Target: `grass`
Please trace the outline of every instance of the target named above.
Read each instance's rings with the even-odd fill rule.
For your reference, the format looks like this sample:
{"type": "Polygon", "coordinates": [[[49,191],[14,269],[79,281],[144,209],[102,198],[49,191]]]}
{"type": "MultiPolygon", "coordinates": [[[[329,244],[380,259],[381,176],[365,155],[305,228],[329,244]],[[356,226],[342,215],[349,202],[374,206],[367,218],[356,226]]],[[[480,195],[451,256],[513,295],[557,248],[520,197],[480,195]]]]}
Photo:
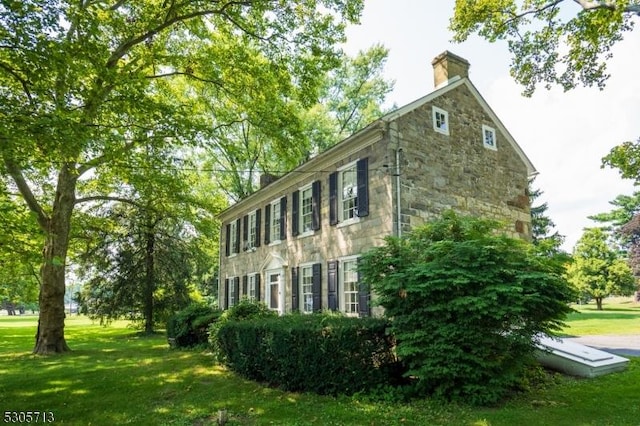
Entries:
{"type": "Polygon", "coordinates": [[[604,301],[603,306],[603,310],[598,311],[594,302],[584,305],[574,305],[573,307],[577,312],[570,314],[567,320],[567,326],[563,331],[563,335],[572,336],[599,335],[615,335],[636,334],[640,333],[640,303],[636,303],[630,298],[611,298],[604,301]]]}
{"type": "MultiPolygon", "coordinates": [[[[215,425],[218,410],[228,410],[230,425],[466,425],[489,426],[521,424],[532,425],[636,425],[640,424],[640,407],[637,403],[637,391],[640,380],[640,358],[633,358],[627,371],[589,380],[558,377],[557,383],[513,398],[498,408],[481,408],[444,404],[423,400],[405,404],[374,402],[355,397],[330,397],[284,392],[242,379],[216,364],[206,352],[169,350],[164,336],[140,337],[122,321],[105,329],[80,316],[67,318],[66,337],[74,351],[69,354],[44,357],[31,356],[36,317],[3,317],[0,323],[0,409],[15,411],[52,411],[56,424],[79,425],[215,425]]],[[[576,327],[582,319],[571,319],[571,328],[576,327]]]]}

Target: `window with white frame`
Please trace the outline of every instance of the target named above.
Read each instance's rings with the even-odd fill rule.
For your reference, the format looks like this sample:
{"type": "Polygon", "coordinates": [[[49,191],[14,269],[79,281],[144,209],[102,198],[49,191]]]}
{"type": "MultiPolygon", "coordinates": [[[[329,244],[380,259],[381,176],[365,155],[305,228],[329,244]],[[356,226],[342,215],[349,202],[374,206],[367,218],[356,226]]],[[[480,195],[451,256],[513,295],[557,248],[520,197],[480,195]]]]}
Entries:
{"type": "Polygon", "coordinates": [[[251,301],[256,301],[258,292],[257,287],[259,284],[259,282],[257,278],[258,274],[257,273],[253,273],[248,275],[247,284],[247,298],[251,301]]]}
{"type": "Polygon", "coordinates": [[[354,163],[339,171],[338,194],[340,198],[338,212],[340,221],[344,221],[356,218],[358,202],[357,197],[358,193],[357,188],[357,171],[356,164],[354,163]]]}
{"type": "Polygon", "coordinates": [[[482,127],[483,146],[488,149],[497,150],[496,132],[494,128],[484,125],[482,127]]]}
{"type": "Polygon", "coordinates": [[[357,266],[358,258],[356,257],[342,259],[339,277],[339,287],[341,291],[341,309],[345,314],[358,316],[359,312],[359,300],[358,289],[359,285],[358,280],[357,266]]]}
{"type": "Polygon", "coordinates": [[[432,109],[433,123],[433,127],[435,131],[445,135],[449,135],[449,129],[448,112],[434,106],[432,109]]]}
{"type": "Polygon", "coordinates": [[[276,242],[280,241],[281,225],[281,204],[280,200],[276,200],[271,203],[270,223],[269,224],[270,230],[271,242],[276,242]]]}
{"type": "Polygon", "coordinates": [[[257,238],[256,238],[258,222],[257,224],[257,211],[254,211],[248,214],[248,230],[247,234],[248,238],[248,248],[254,248],[256,245],[257,238]]]}
{"type": "Polygon", "coordinates": [[[300,276],[300,308],[301,312],[306,313],[313,313],[313,270],[312,265],[307,265],[300,268],[301,271],[300,276]]]}
{"type": "Polygon", "coordinates": [[[312,186],[308,185],[300,190],[300,204],[299,208],[300,214],[300,232],[303,233],[308,232],[313,230],[313,195],[312,186]]]}
{"type": "Polygon", "coordinates": [[[230,277],[228,280],[228,307],[231,307],[237,304],[238,299],[237,288],[238,286],[236,282],[239,280],[239,277],[230,277]]]}
{"type": "Polygon", "coordinates": [[[237,248],[239,244],[238,239],[238,221],[235,220],[230,223],[229,230],[229,247],[230,251],[229,251],[231,255],[235,254],[239,253],[238,252],[237,248]]]}

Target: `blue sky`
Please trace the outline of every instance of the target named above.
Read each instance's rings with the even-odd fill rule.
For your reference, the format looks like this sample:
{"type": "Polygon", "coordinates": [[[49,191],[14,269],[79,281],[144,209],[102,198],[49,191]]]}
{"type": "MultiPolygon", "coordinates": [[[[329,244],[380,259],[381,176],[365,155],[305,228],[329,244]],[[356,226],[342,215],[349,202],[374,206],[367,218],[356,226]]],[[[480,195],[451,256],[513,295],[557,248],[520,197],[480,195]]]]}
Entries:
{"type": "Polygon", "coordinates": [[[621,194],[631,194],[635,189],[631,181],[621,179],[617,171],[601,168],[601,159],[617,144],[640,137],[640,54],[640,30],[630,33],[615,47],[613,59],[607,63],[611,77],[603,92],[596,88],[580,88],[565,93],[560,89],[539,88],[531,98],[521,96],[522,88],[516,85],[509,75],[510,56],[505,43],[492,44],[475,36],[461,45],[451,42],[452,34],[447,28],[453,12],[454,0],[429,1],[421,0],[367,0],[360,26],[349,27],[345,50],[352,55],[378,42],[391,50],[384,72],[387,79],[395,80],[395,89],[387,98],[387,104],[402,106],[434,90],[431,59],[446,49],[467,59],[471,63],[470,78],[540,172],[534,185],[545,193],[540,201],[549,203],[548,215],[556,224],[556,230],[567,238],[563,247],[570,252],[582,234],[583,227],[596,226],[587,216],[611,210],[609,202],[621,194]]]}

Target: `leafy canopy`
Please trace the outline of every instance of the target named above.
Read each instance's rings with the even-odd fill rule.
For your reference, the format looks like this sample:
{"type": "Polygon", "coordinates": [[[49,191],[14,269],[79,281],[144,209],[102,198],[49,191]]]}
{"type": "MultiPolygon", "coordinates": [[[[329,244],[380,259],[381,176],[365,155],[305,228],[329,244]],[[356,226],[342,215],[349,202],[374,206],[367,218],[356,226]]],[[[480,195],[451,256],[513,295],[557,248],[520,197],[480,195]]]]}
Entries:
{"type": "Polygon", "coordinates": [[[607,240],[607,235],[602,228],[587,228],[577,243],[573,255],[574,262],[567,268],[567,276],[570,283],[582,294],[595,299],[597,305],[597,309],[601,310],[603,298],[613,295],[631,295],[636,288],[636,280],[631,269],[625,259],[620,258],[615,250],[609,247],[607,240]]]}
{"type": "Polygon", "coordinates": [[[462,42],[475,33],[491,42],[506,40],[512,56],[511,73],[515,80],[525,88],[524,93],[530,97],[537,85],[542,84],[547,88],[558,84],[566,91],[579,85],[604,87],[608,78],[606,61],[612,57],[611,48],[624,37],[624,33],[634,29],[634,17],[640,15],[640,2],[636,0],[471,0],[456,0],[454,15],[449,26],[454,32],[454,40],[462,42]]]}

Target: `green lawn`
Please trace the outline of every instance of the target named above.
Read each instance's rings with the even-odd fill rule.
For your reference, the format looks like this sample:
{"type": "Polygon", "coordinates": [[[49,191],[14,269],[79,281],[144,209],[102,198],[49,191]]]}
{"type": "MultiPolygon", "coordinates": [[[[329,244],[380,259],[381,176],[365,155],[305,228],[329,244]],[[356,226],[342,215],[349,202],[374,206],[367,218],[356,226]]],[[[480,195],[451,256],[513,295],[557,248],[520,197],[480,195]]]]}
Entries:
{"type": "Polygon", "coordinates": [[[594,302],[584,305],[575,305],[572,307],[578,311],[570,314],[567,320],[567,327],[563,330],[563,334],[571,336],[600,335],[611,335],[640,334],[640,303],[633,302],[632,298],[613,298],[604,300],[602,311],[598,311],[594,302]]]}
{"type": "MultiPolygon", "coordinates": [[[[374,403],[354,397],[335,398],[284,392],[241,379],[215,363],[207,353],[169,350],[163,336],[139,337],[121,321],[105,329],[80,316],[67,318],[66,336],[74,352],[62,356],[36,357],[30,354],[36,322],[36,317],[10,318],[2,315],[0,323],[0,408],[4,411],[45,411],[53,413],[56,424],[85,425],[215,425],[218,410],[227,409],[232,425],[510,425],[640,425],[640,406],[637,392],[640,381],[640,358],[633,359],[627,371],[595,379],[583,380],[560,378],[558,384],[524,395],[517,396],[500,407],[485,409],[439,404],[426,400],[406,404],[374,403]]],[[[580,320],[571,320],[573,328],[580,320]]]]}

